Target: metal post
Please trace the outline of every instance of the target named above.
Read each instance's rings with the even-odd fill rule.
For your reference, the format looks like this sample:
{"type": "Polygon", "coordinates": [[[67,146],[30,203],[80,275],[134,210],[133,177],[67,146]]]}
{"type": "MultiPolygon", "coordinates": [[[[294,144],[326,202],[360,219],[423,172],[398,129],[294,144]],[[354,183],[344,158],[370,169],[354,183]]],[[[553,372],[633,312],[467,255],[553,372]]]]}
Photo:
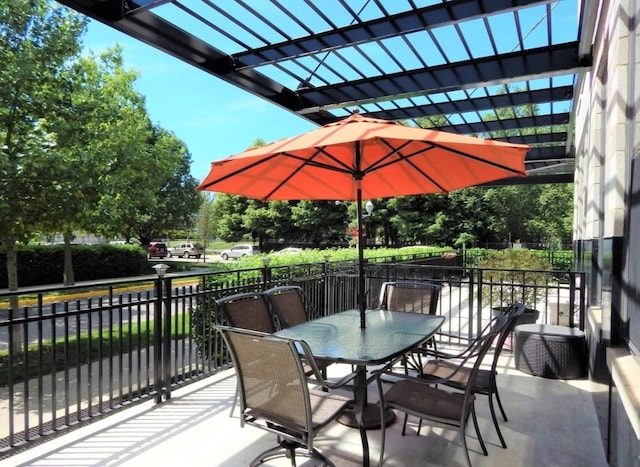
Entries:
{"type": "Polygon", "coordinates": [[[265,258],[262,258],[263,264],[264,266],[262,271],[263,279],[263,285],[262,287],[263,291],[268,289],[270,286],[270,270],[269,266],[271,261],[271,258],[267,257],[263,257],[265,258]]]}
{"type": "Polygon", "coordinates": [[[162,366],[162,279],[158,277],[154,280],[155,290],[154,321],[154,387],[156,391],[156,403],[162,402],[163,375],[162,366]]]}
{"type": "Polygon", "coordinates": [[[163,347],[163,385],[165,396],[165,400],[169,400],[171,397],[171,322],[171,279],[169,278],[164,279],[164,313],[163,328],[164,332],[163,347]]]}

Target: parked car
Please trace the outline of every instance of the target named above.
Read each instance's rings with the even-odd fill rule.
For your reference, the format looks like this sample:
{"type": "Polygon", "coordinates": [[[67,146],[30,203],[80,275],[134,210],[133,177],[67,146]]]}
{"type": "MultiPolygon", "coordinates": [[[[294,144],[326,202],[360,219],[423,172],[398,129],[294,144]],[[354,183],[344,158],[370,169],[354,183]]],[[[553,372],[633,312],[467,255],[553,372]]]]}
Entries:
{"type": "Polygon", "coordinates": [[[248,256],[252,255],[259,254],[259,249],[255,246],[248,244],[240,244],[232,247],[232,248],[222,251],[220,255],[223,260],[232,259],[239,259],[248,256]]]}
{"type": "Polygon", "coordinates": [[[161,259],[167,257],[167,247],[165,243],[161,242],[150,242],[149,246],[147,250],[147,256],[150,260],[150,258],[159,258],[161,259]]]}
{"type": "Polygon", "coordinates": [[[204,253],[204,249],[201,245],[192,243],[181,243],[171,248],[168,249],[167,255],[169,258],[173,256],[187,258],[194,257],[199,259],[204,253]]]}

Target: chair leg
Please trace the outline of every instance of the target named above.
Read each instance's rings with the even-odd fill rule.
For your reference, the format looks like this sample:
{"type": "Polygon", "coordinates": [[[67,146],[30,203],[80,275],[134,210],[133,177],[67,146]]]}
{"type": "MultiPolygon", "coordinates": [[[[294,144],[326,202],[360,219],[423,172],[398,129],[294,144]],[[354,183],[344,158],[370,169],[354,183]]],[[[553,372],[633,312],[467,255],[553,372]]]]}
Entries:
{"type": "Polygon", "coordinates": [[[494,390],[495,395],[498,406],[501,412],[503,418],[506,423],[508,420],[506,413],[504,410],[498,391],[497,386],[494,390]]]}
{"type": "Polygon", "coordinates": [[[472,467],[472,466],[468,449],[466,439],[465,428],[464,423],[460,428],[459,435],[461,439],[462,444],[465,451],[466,458],[468,467],[472,467]]]}
{"type": "Polygon", "coordinates": [[[480,432],[476,414],[475,407],[474,405],[472,408],[472,418],[475,430],[482,449],[483,454],[486,456],[488,455],[488,451],[487,450],[483,439],[480,432]]]}
{"type": "MultiPolygon", "coordinates": [[[[289,458],[293,467],[297,466],[296,455],[296,449],[304,447],[297,443],[284,440],[278,437],[278,445],[268,449],[259,454],[250,464],[251,467],[255,467],[271,460],[284,457],[289,458]]],[[[335,467],[335,464],[332,462],[320,452],[314,448],[313,449],[304,451],[299,451],[298,454],[300,457],[304,457],[321,461],[323,466],[330,467],[335,467]]]]}
{"type": "Polygon", "coordinates": [[[489,396],[489,406],[492,419],[495,428],[500,440],[502,447],[506,449],[507,447],[506,443],[500,429],[496,415],[494,406],[493,401],[492,393],[490,392],[488,396],[489,396]]]}
{"type": "Polygon", "coordinates": [[[231,410],[229,416],[232,417],[239,397],[239,388],[237,385],[233,401],[231,410]]]}
{"type": "Polygon", "coordinates": [[[402,436],[404,436],[406,432],[406,428],[408,417],[408,416],[405,412],[403,419],[403,424],[402,433],[401,431],[402,436]]]}
{"type": "MultiPolygon", "coordinates": [[[[379,403],[380,412],[381,428],[381,442],[380,451],[379,466],[382,466],[384,454],[386,433],[385,413],[385,408],[384,403],[382,399],[383,395],[381,382],[378,377],[377,382],[379,393],[381,399],[379,403]]],[[[405,425],[406,423],[406,413],[405,415],[405,425]]],[[[403,426],[403,436],[404,434],[404,424],[403,426]]]]}

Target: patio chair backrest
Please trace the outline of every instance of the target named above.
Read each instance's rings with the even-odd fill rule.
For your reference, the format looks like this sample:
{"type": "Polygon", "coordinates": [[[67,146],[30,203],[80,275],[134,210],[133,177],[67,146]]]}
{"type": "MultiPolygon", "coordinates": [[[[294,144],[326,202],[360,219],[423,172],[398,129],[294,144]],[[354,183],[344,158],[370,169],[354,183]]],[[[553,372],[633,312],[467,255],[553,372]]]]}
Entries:
{"type": "Polygon", "coordinates": [[[437,311],[437,306],[440,290],[440,285],[434,283],[423,281],[395,281],[382,283],[380,295],[379,306],[382,310],[401,311],[435,315],[437,311]]]}
{"type": "Polygon", "coordinates": [[[467,385],[467,392],[472,394],[476,385],[476,381],[480,367],[484,358],[497,340],[499,340],[504,330],[509,324],[509,316],[505,314],[501,315],[493,319],[491,323],[491,327],[485,333],[480,336],[471,344],[471,348],[469,354],[461,361],[460,366],[463,367],[468,363],[473,362],[473,367],[467,385]]]}
{"type": "Polygon", "coordinates": [[[309,391],[301,360],[294,341],[266,334],[251,332],[245,330],[221,327],[220,329],[230,351],[236,370],[240,392],[241,409],[243,420],[253,417],[267,420],[300,431],[309,431],[310,412],[309,391]]]}
{"type": "Polygon", "coordinates": [[[309,319],[307,312],[306,302],[302,288],[298,286],[279,286],[267,290],[263,292],[273,311],[279,323],[280,328],[283,329],[305,322],[309,319]]]}
{"type": "Polygon", "coordinates": [[[516,302],[507,308],[503,313],[507,318],[507,322],[504,327],[497,340],[495,346],[494,356],[492,368],[495,371],[500,354],[507,338],[519,321],[525,310],[525,305],[521,302],[516,302]]]}
{"type": "Polygon", "coordinates": [[[215,301],[222,311],[228,324],[233,327],[251,330],[266,333],[272,333],[276,331],[274,321],[269,309],[268,304],[263,294],[258,292],[251,292],[227,296],[215,301]]]}

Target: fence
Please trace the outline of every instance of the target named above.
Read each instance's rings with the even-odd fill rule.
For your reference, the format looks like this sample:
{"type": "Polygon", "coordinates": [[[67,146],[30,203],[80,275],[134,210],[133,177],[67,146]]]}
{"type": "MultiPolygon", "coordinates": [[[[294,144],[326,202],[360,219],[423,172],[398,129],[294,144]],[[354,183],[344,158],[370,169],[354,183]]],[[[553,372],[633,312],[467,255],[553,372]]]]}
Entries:
{"type": "MultiPolygon", "coordinates": [[[[7,304],[12,296],[20,300],[21,306],[14,314],[7,308],[0,310],[0,456],[8,455],[17,447],[40,440],[63,429],[92,420],[150,398],[158,402],[170,398],[172,389],[228,367],[231,363],[214,326],[221,323],[221,317],[214,303],[215,299],[238,292],[257,291],[283,284],[298,285],[303,288],[318,317],[357,307],[357,265],[353,262],[323,263],[205,273],[197,273],[84,284],[72,287],[45,287],[0,294],[0,302],[7,304]]],[[[540,322],[583,326],[586,293],[583,273],[544,271],[545,282],[533,283],[483,283],[483,270],[464,267],[459,259],[415,258],[405,262],[369,260],[366,266],[367,307],[377,307],[377,294],[383,282],[393,280],[429,280],[443,284],[437,312],[447,317],[439,340],[452,344],[461,343],[473,337],[491,317],[492,311],[485,297],[493,290],[509,290],[499,296],[504,303],[522,298],[517,295],[534,287],[540,300],[535,304],[540,322]]]]}

